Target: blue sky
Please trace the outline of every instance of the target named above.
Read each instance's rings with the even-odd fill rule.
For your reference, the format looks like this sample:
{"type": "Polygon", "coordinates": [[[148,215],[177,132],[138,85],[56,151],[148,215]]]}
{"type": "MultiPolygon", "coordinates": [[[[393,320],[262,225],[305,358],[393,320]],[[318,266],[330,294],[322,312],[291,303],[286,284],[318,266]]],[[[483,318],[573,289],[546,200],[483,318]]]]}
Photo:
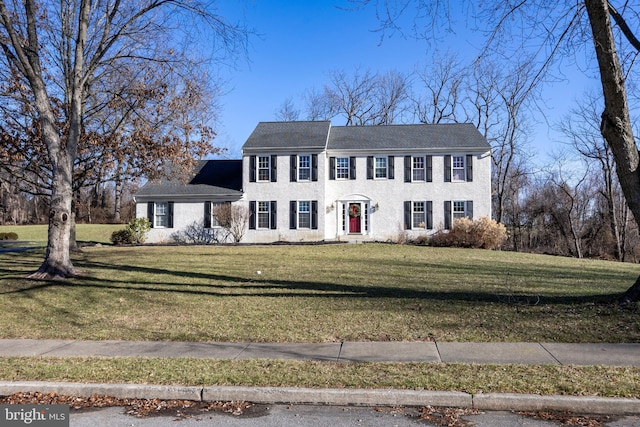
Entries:
{"type": "MultiPolygon", "coordinates": [[[[222,108],[218,128],[219,134],[215,144],[228,148],[228,158],[240,158],[240,148],[259,121],[274,121],[276,111],[288,97],[299,103],[305,91],[322,86],[327,81],[331,70],[343,70],[349,73],[358,68],[375,72],[393,70],[410,73],[417,64],[425,64],[432,55],[437,44],[441,50],[452,49],[463,59],[474,57],[483,39],[466,27],[474,24],[463,18],[458,18],[455,24],[455,34],[443,30],[439,43],[431,43],[395,34],[382,40],[380,33],[373,31],[380,25],[372,9],[344,10],[336,6],[350,7],[344,0],[315,1],[307,0],[290,1],[278,0],[265,1],[220,0],[218,4],[220,14],[234,22],[242,21],[258,34],[251,37],[246,59],[239,60],[235,69],[222,70],[221,77],[226,80],[225,93],[221,99],[222,108]]],[[[584,78],[572,73],[572,82],[560,82],[546,90],[545,97],[551,110],[548,120],[554,120],[566,112],[575,98],[583,92],[584,88],[598,83],[584,78]]],[[[536,128],[532,141],[532,149],[538,152],[538,161],[551,150],[559,136],[549,129],[549,124],[542,121],[536,128]]]]}

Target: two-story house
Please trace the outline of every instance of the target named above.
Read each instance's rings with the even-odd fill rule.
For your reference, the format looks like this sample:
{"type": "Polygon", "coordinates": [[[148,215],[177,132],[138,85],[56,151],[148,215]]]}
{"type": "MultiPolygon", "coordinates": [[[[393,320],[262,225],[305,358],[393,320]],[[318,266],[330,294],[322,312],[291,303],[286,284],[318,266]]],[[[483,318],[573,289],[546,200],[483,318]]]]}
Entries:
{"type": "MultiPolygon", "coordinates": [[[[208,218],[213,203],[229,202],[245,206],[249,212],[247,231],[242,242],[309,241],[355,240],[360,241],[394,241],[404,233],[410,238],[450,228],[454,218],[491,216],[491,169],[490,146],[474,126],[469,124],[405,125],[342,127],[320,122],[260,122],[242,147],[241,177],[232,186],[220,179],[210,182],[211,189],[196,196],[190,186],[202,184],[200,180],[183,184],[147,183],[136,196],[137,216],[148,216],[154,224],[149,241],[169,240],[171,233],[188,223],[200,220],[206,226],[215,227],[215,222],[208,218]],[[167,220],[157,214],[158,210],[173,219],[167,220]],[[158,186],[164,188],[162,192],[155,190],[158,186]]],[[[217,161],[206,161],[205,166],[215,171],[217,161]]]]}

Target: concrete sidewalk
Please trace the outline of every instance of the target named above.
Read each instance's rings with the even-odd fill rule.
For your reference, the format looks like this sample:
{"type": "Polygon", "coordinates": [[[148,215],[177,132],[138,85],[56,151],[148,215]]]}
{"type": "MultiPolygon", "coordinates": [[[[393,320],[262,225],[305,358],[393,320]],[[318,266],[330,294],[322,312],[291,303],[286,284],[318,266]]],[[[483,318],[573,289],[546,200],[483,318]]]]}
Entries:
{"type": "Polygon", "coordinates": [[[9,339],[0,340],[0,356],[52,356],[69,357],[73,356],[130,357],[183,357],[225,359],[275,359],[347,362],[411,362],[489,364],[584,365],[640,366],[640,343],[625,344],[513,343],[426,342],[344,342],[312,344],[308,343],[235,343],[203,342],[99,341],[9,339]]]}
{"type": "MultiPolygon", "coordinates": [[[[0,341],[0,356],[56,356],[60,357],[83,356],[118,357],[183,357],[229,359],[252,359],[257,358],[346,362],[401,362],[521,364],[555,364],[640,366],[640,344],[488,343],[432,342],[347,342],[313,344],[154,342],[6,339],[0,341]]],[[[470,408],[486,411],[570,411],[575,413],[617,415],[640,414],[640,399],[606,398],[591,396],[553,396],[495,393],[472,394],[463,392],[387,389],[336,389],[279,387],[177,386],[138,384],[105,384],[23,381],[0,381],[0,395],[33,391],[73,396],[105,395],[119,398],[166,399],[181,399],[201,401],[229,401],[234,400],[269,404],[286,403],[377,406],[436,406],[470,408]]]]}

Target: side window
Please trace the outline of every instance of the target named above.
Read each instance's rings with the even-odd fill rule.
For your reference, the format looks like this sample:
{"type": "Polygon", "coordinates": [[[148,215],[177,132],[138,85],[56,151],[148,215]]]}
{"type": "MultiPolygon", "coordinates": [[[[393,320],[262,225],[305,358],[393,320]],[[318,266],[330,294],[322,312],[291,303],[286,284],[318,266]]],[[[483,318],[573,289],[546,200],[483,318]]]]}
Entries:
{"type": "Polygon", "coordinates": [[[153,228],[173,228],[173,202],[169,201],[163,202],[149,202],[147,210],[147,216],[153,228]]]}

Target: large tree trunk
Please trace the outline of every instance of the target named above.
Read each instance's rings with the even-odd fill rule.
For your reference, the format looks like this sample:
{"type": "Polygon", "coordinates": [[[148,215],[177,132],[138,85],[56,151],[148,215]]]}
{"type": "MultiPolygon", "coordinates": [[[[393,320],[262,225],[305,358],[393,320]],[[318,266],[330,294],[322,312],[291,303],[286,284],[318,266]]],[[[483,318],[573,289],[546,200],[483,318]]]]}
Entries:
{"type": "Polygon", "coordinates": [[[63,162],[54,168],[53,190],[50,203],[49,215],[48,240],[45,259],[39,269],[28,277],[36,279],[60,279],[75,276],[75,269],[70,258],[70,234],[72,222],[71,215],[72,199],[73,195],[71,181],[71,165],[67,162],[63,162]]]}
{"type": "MultiPolygon", "coordinates": [[[[640,219],[640,156],[633,135],[625,87],[625,80],[619,60],[611,25],[609,5],[607,0],[585,0],[586,7],[590,22],[597,60],[599,65],[601,81],[604,96],[605,106],[602,116],[601,131],[603,136],[611,148],[617,165],[617,172],[622,189],[630,209],[634,216],[637,223],[640,219]]],[[[637,301],[640,297],[640,278],[620,299],[621,305],[637,301]]]]}

